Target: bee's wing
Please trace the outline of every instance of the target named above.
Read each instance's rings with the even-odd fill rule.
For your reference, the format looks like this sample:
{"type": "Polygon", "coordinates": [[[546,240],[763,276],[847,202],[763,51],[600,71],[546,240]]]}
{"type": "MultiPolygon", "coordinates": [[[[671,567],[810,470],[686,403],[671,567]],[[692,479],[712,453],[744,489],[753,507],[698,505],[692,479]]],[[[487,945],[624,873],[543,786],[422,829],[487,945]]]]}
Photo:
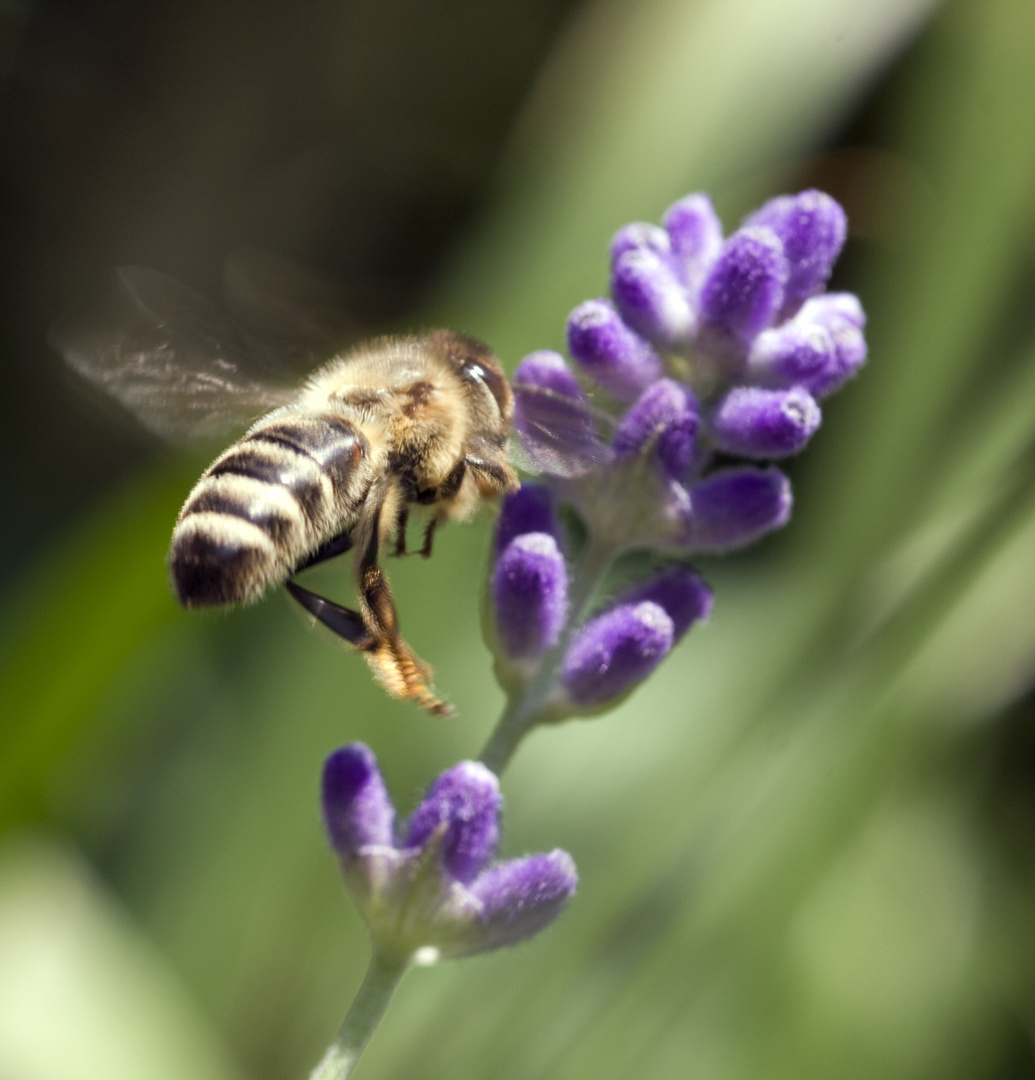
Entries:
{"type": "Polygon", "coordinates": [[[222,279],[224,298],[232,314],[247,331],[253,332],[267,351],[273,353],[277,364],[301,372],[355,344],[364,336],[362,326],[342,302],[342,287],[324,274],[261,249],[244,247],[234,250],[225,260],[222,279]]]}
{"type": "Polygon", "coordinates": [[[530,473],[546,473],[574,479],[611,462],[613,458],[611,442],[616,424],[614,418],[585,400],[579,400],[542,386],[523,386],[519,384],[514,386],[516,401],[515,422],[520,444],[514,455],[517,466],[530,473]]]}
{"type": "Polygon", "coordinates": [[[261,354],[236,327],[203,298],[167,276],[138,266],[119,269],[125,311],[100,326],[64,324],[52,329],[50,339],[72,369],[132,412],[149,430],[171,440],[208,440],[227,433],[298,395],[296,389],[272,379],[261,354]]]}

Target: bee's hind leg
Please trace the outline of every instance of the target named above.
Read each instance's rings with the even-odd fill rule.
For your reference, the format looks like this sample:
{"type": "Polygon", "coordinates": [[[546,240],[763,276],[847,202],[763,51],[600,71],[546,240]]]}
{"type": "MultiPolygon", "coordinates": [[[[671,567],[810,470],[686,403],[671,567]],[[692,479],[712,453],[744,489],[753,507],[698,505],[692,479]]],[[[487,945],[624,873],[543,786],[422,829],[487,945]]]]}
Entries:
{"type": "Polygon", "coordinates": [[[368,651],[373,647],[374,641],[367,629],[361,614],[318,595],[288,579],[284,586],[291,596],[310,614],[337,635],[361,650],[368,651]]]}
{"type": "Polygon", "coordinates": [[[350,528],[327,541],[305,558],[294,568],[293,575],[329,560],[347,552],[354,546],[353,528],[350,528]]]}
{"type": "Polygon", "coordinates": [[[431,668],[415,654],[399,634],[397,611],[388,581],[378,563],[378,529],[380,514],[379,508],[372,516],[369,537],[356,566],[363,621],[372,643],[364,650],[376,676],[390,695],[400,699],[414,701],[433,714],[444,716],[452,712],[451,707],[437,698],[428,685],[432,675],[431,668]]]}

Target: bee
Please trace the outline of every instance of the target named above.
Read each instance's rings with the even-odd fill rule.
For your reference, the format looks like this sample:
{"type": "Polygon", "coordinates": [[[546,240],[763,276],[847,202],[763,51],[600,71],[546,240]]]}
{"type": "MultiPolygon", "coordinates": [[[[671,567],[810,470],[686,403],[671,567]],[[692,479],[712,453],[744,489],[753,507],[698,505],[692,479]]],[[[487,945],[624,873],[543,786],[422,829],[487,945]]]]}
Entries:
{"type": "Polygon", "coordinates": [[[366,656],[377,678],[392,697],[415,702],[436,715],[450,712],[430,687],[431,670],[402,639],[390,585],[379,561],[394,536],[394,554],[405,554],[407,522],[412,507],[428,508],[421,555],[430,556],[435,529],[447,521],[467,519],[480,502],[519,486],[508,458],[508,437],[515,399],[497,359],[487,346],[471,337],[440,328],[417,336],[381,337],[336,355],[294,389],[249,369],[256,366],[254,342],[187,288],[153,271],[132,267],[118,273],[135,310],[137,328],[100,332],[58,328],[51,337],[72,369],[121,403],[150,429],[166,437],[210,437],[244,420],[252,425],[207,468],[188,495],[174,527],[168,561],[175,594],[186,608],[248,604],[281,584],[314,617],[366,656]],[[345,607],[298,584],[295,574],[355,548],[354,571],[358,610],[345,607]]]}

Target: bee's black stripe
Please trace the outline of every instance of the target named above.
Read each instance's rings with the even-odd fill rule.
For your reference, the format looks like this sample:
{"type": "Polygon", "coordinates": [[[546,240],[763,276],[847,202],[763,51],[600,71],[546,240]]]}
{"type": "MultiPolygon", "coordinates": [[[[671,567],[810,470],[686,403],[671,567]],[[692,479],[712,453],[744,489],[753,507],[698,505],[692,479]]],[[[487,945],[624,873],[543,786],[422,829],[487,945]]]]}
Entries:
{"type": "Polygon", "coordinates": [[[249,521],[263,530],[275,544],[281,545],[293,541],[292,533],[298,530],[300,523],[270,509],[258,506],[247,490],[235,495],[232,489],[228,491],[209,488],[198,493],[184,508],[184,514],[207,512],[222,513],[249,521]]]}
{"type": "Polygon", "coordinates": [[[369,452],[369,445],[365,437],[349,421],[338,418],[317,417],[310,420],[282,420],[253,432],[249,440],[263,441],[277,444],[309,458],[327,475],[338,492],[346,490],[356,467],[369,452]]]}
{"type": "Polygon", "coordinates": [[[294,463],[285,459],[284,448],[276,455],[264,452],[260,440],[250,437],[235,448],[209,470],[207,476],[240,475],[285,488],[296,498],[306,516],[314,523],[319,521],[327,509],[325,492],[319,482],[318,465],[306,455],[296,454],[294,463]]]}

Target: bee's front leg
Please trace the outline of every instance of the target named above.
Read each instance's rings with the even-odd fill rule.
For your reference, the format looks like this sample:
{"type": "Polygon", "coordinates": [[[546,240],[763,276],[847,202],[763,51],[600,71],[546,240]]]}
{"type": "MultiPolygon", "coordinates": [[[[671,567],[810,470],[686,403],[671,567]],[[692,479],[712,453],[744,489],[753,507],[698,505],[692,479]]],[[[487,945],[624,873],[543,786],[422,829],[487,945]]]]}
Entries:
{"type": "Polygon", "coordinates": [[[510,467],[469,454],[465,457],[465,464],[475,475],[483,495],[489,496],[516,490],[519,485],[517,476],[510,467]]]}

